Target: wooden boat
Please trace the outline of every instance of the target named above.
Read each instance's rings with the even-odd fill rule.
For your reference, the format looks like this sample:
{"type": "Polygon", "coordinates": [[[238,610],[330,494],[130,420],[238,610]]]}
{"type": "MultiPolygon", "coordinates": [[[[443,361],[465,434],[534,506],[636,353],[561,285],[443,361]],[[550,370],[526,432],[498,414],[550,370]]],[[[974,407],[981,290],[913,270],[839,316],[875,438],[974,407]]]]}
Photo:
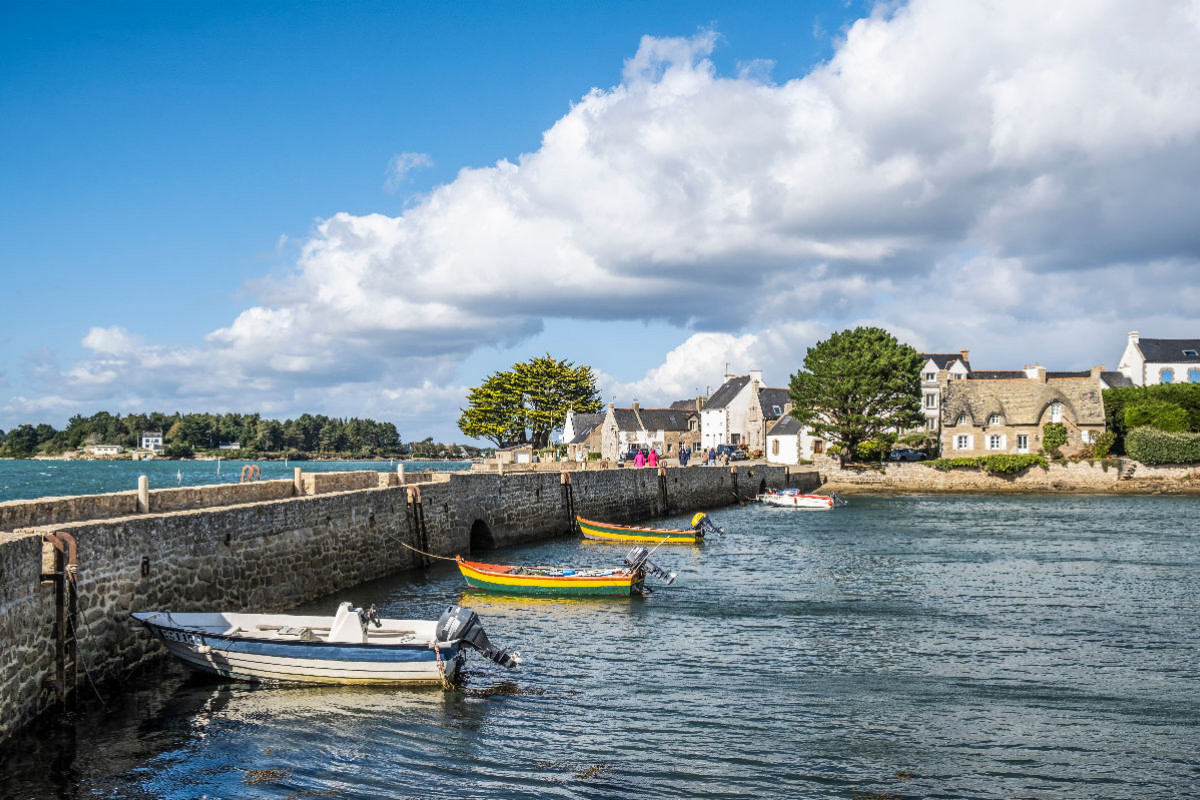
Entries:
{"type": "Polygon", "coordinates": [[[639,596],[649,594],[651,590],[643,584],[648,573],[654,575],[669,585],[676,577],[649,561],[650,550],[639,546],[630,551],[623,567],[610,569],[587,569],[561,567],[496,565],[456,558],[459,569],[470,588],[513,594],[541,596],[585,596],[606,595],[639,596]]]}
{"type": "Polygon", "coordinates": [[[837,505],[845,505],[845,501],[833,493],[826,495],[814,495],[802,494],[794,490],[785,490],[781,492],[769,492],[758,495],[757,499],[766,505],[807,510],[830,510],[837,505]]]}
{"type": "Polygon", "coordinates": [[[705,533],[713,533],[722,532],[708,518],[706,514],[698,513],[692,519],[692,527],[687,529],[660,529],[617,525],[586,520],[581,517],[576,517],[580,530],[585,538],[611,542],[650,542],[666,544],[693,544],[704,539],[705,533]]]}
{"type": "Polygon", "coordinates": [[[243,613],[184,613],[163,611],[141,612],[131,614],[164,644],[167,650],[190,668],[236,680],[342,684],[449,684],[460,666],[462,644],[477,650],[488,658],[510,669],[520,664],[519,654],[492,647],[474,611],[451,605],[437,620],[380,619],[372,606],[370,610],[356,609],[349,603],[342,603],[333,617],[243,613]]]}

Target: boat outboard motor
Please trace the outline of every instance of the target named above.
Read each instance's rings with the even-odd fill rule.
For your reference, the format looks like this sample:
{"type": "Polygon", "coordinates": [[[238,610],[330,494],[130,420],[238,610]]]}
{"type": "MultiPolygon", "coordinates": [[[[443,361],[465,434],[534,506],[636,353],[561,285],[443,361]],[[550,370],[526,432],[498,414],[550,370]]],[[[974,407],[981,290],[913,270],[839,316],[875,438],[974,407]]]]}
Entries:
{"type": "Polygon", "coordinates": [[[514,668],[520,665],[519,653],[509,654],[505,649],[492,647],[477,614],[469,608],[452,605],[440,616],[435,629],[435,636],[439,642],[448,642],[460,640],[495,662],[507,668],[514,668]]]}
{"type": "Polygon", "coordinates": [[[835,492],[830,491],[829,495],[833,500],[835,506],[844,506],[848,505],[848,501],[847,501],[842,498],[835,492]]]}
{"type": "Polygon", "coordinates": [[[624,562],[631,572],[642,570],[658,578],[669,586],[674,580],[677,575],[658,566],[649,560],[650,551],[645,546],[635,546],[625,557],[624,562]]]}
{"type": "Polygon", "coordinates": [[[375,604],[372,604],[369,609],[365,609],[361,608],[357,609],[361,624],[365,632],[369,622],[374,624],[376,628],[381,627],[381,621],[378,614],[378,610],[375,604]]]}
{"type": "Polygon", "coordinates": [[[725,532],[723,528],[717,527],[705,513],[699,512],[691,519],[691,524],[697,535],[701,538],[708,534],[721,534],[725,532]]]}

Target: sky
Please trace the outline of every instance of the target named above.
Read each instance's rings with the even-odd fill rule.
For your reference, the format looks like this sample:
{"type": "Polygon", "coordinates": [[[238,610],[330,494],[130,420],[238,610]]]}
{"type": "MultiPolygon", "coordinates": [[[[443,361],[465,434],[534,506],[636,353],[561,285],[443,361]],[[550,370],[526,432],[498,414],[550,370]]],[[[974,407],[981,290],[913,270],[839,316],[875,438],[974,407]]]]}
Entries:
{"type": "Polygon", "coordinates": [[[1151,337],[1200,337],[1200,2],[992,0],[589,3],[379,2],[8,4],[0,48],[0,430],[94,413],[230,411],[288,419],[304,412],[394,421],[406,440],[468,441],[455,425],[467,391],[493,372],[545,353],[594,368],[604,401],[655,406],[716,389],[725,374],[761,369],[768,384],[785,387],[812,345],[843,328],[878,324],[921,351],[969,351],[976,369],[1115,367],[1131,329],[1151,337]]]}

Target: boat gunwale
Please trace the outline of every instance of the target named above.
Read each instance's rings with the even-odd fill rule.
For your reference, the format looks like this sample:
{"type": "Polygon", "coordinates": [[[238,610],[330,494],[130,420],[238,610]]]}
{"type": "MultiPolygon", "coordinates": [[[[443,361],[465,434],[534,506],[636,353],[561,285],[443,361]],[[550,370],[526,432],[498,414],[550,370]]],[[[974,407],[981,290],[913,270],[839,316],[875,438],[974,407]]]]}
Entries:
{"type": "Polygon", "coordinates": [[[459,557],[455,557],[459,565],[487,575],[513,579],[546,580],[569,582],[598,581],[625,581],[633,577],[633,573],[624,569],[614,569],[607,575],[560,575],[538,574],[525,575],[515,574],[511,571],[519,567],[504,565],[492,565],[481,562],[468,561],[459,557]],[[486,568],[488,567],[502,567],[505,571],[486,568]]]}
{"type": "Polygon", "coordinates": [[[647,528],[645,527],[629,526],[612,523],[604,523],[586,519],[576,515],[576,520],[579,524],[592,526],[603,529],[608,528],[631,531],[642,533],[664,534],[676,536],[688,536],[696,538],[698,533],[692,528],[674,529],[647,528]]]}

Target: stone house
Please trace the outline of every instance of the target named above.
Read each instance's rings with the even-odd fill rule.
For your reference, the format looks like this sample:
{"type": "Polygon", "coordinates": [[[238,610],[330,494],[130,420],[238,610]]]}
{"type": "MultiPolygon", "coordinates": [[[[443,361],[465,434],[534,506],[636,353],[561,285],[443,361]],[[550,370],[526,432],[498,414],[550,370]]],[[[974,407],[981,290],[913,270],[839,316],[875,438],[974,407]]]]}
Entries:
{"type": "Polygon", "coordinates": [[[940,428],[942,397],[941,387],[944,381],[966,379],[970,374],[969,351],[964,349],[957,353],[923,353],[924,364],[921,369],[922,405],[926,419],[925,428],[927,432],[936,433],[940,428]]]}
{"type": "Polygon", "coordinates": [[[566,446],[568,460],[587,460],[591,453],[601,453],[602,426],[606,416],[605,412],[589,413],[579,413],[569,410],[566,417],[562,440],[566,446]]]}
{"type": "Polygon", "coordinates": [[[976,371],[964,380],[944,380],[941,389],[941,442],[943,458],[964,457],[1009,453],[1040,453],[1042,449],[1042,427],[1049,423],[1061,423],[1066,427],[1068,439],[1062,450],[1065,454],[1075,451],[1105,430],[1101,380],[1102,366],[1086,372],[1047,372],[1044,367],[1034,366],[1025,370],[1005,371],[976,371]]]}
{"type": "Polygon", "coordinates": [[[705,450],[721,444],[742,445],[751,452],[766,449],[767,429],[784,414],[789,401],[789,389],[763,386],[761,370],[751,370],[747,376],[726,376],[726,382],[705,402],[701,411],[701,447],[705,450]]]}
{"type": "Polygon", "coordinates": [[[1138,332],[1129,332],[1126,346],[1117,369],[1135,385],[1142,386],[1169,383],[1200,383],[1200,339],[1169,339],[1141,338],[1138,332]]]}
{"type": "Polygon", "coordinates": [[[677,457],[681,442],[694,446],[699,437],[699,414],[692,408],[642,409],[636,401],[628,408],[616,408],[610,403],[600,428],[600,451],[604,459],[616,460],[620,454],[635,448],[655,449],[662,457],[677,457]]]}
{"type": "MultiPolygon", "coordinates": [[[[768,463],[793,465],[799,464],[801,460],[811,461],[815,455],[824,454],[827,445],[824,440],[813,435],[811,429],[794,419],[789,413],[785,413],[772,426],[766,437],[765,457],[768,463]]],[[[790,413],[790,402],[786,408],[790,413]]]]}

